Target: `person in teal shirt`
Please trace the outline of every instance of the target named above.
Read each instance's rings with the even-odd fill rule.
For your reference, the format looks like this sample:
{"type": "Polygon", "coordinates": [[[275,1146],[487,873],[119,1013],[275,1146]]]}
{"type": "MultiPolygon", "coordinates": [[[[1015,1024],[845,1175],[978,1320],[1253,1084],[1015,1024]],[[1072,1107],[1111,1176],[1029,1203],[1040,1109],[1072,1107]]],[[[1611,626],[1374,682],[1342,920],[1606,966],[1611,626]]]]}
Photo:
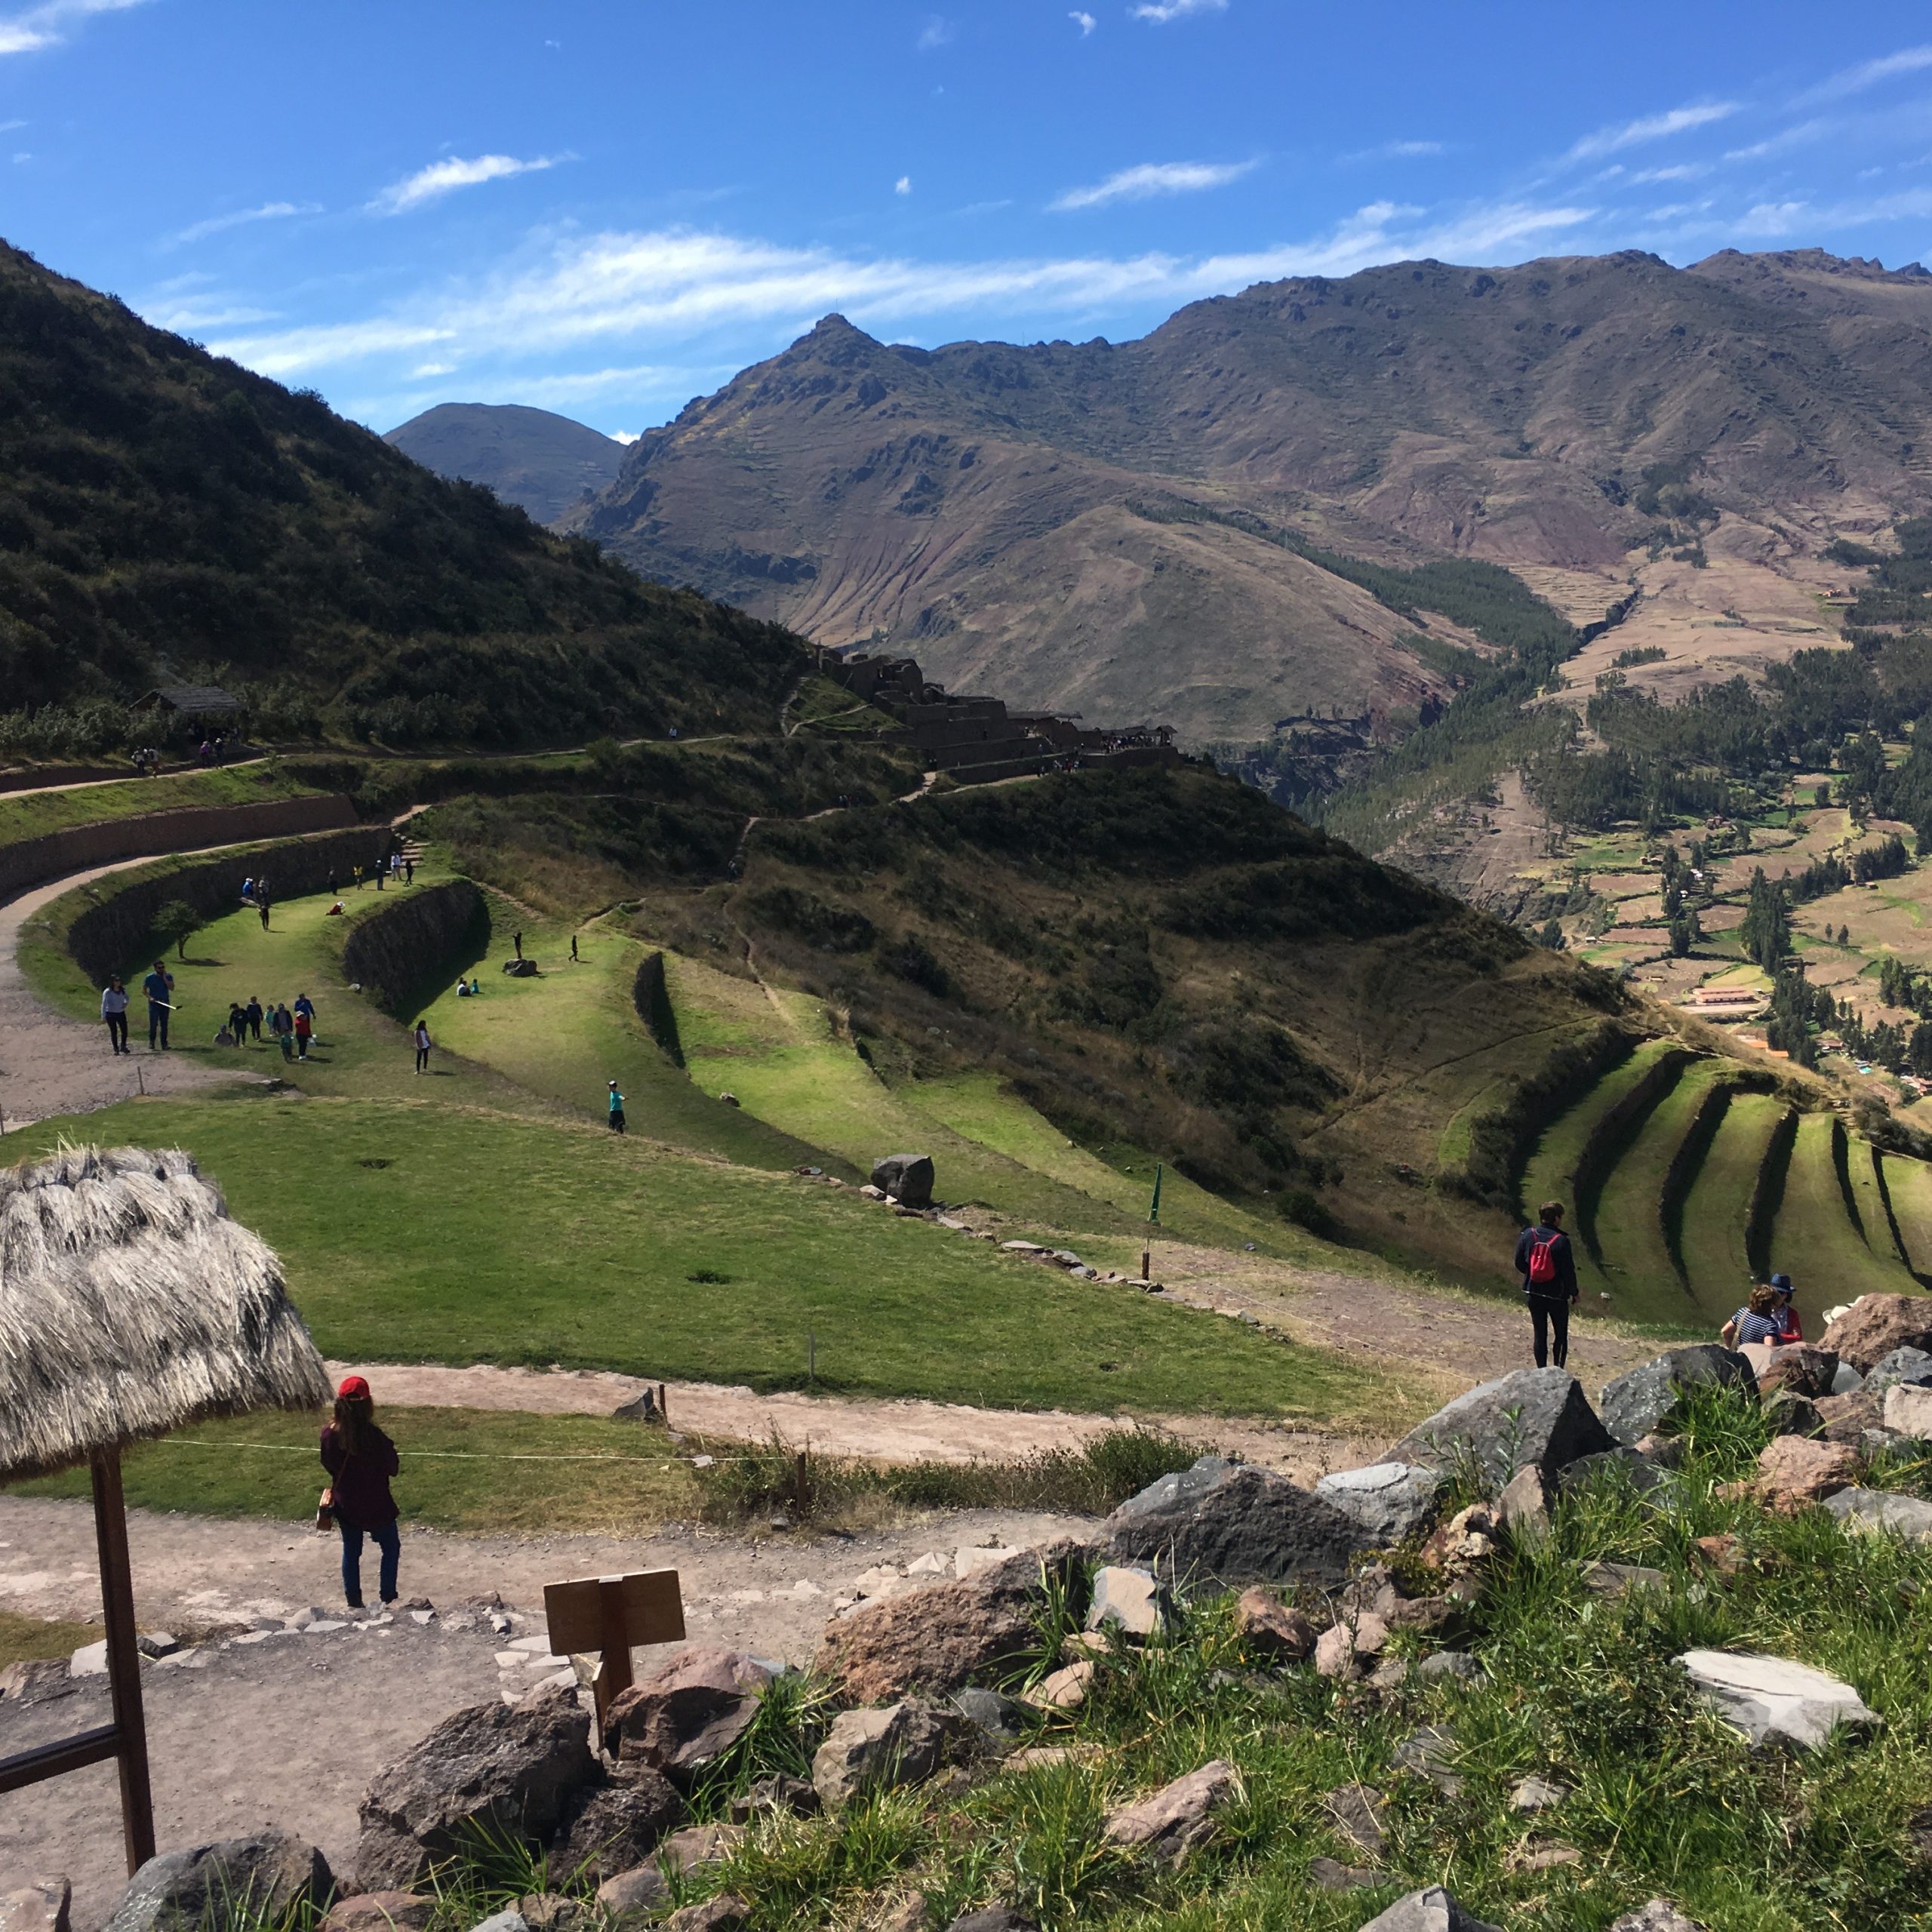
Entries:
{"type": "Polygon", "coordinates": [[[626,1117],[624,1111],[624,1098],[614,1078],[608,1082],[608,1121],[611,1130],[621,1134],[626,1131],[626,1117]]]}

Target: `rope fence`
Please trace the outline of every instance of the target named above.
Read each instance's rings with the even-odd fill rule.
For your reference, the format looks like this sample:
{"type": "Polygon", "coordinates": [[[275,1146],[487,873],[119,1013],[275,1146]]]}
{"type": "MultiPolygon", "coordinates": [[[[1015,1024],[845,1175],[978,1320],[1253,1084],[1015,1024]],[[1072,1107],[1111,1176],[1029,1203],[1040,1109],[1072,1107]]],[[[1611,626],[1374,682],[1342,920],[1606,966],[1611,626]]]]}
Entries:
{"type": "MultiPolygon", "coordinates": [[[[410,1451],[408,1456],[412,1460],[466,1460],[498,1463],[507,1461],[549,1463],[623,1463],[654,1468],[675,1465],[688,1467],[704,1467],[770,1460],[765,1456],[710,1457],[703,1464],[687,1457],[648,1458],[603,1454],[570,1454],[410,1451]]],[[[220,1451],[241,1450],[300,1455],[316,1460],[317,1451],[307,1446],[245,1442],[208,1441],[159,1437],[141,1445],[143,1448],[164,1447],[179,1449],[220,1451]]],[[[784,1451],[788,1457],[800,1452],[784,1451]]]]}

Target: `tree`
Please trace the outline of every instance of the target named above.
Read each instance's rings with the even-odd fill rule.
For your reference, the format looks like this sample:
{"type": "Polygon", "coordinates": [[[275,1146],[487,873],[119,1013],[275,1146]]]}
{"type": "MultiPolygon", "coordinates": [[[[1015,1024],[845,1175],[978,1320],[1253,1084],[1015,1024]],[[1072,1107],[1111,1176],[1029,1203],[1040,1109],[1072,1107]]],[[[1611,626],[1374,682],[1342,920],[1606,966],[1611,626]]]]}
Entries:
{"type": "Polygon", "coordinates": [[[1543,928],[1540,936],[1540,942],[1542,946],[1552,950],[1564,949],[1565,939],[1559,919],[1552,916],[1543,928]]]}
{"type": "Polygon", "coordinates": [[[1746,955],[1767,973],[1774,973],[1789,951],[1789,918],[1783,884],[1770,882],[1761,866],[1753,872],[1745,918],[1740,930],[1741,943],[1746,955]]]}
{"type": "Polygon", "coordinates": [[[1695,909],[1684,911],[1670,921],[1669,930],[1672,955],[1679,957],[1687,956],[1703,937],[1695,909]]]}
{"type": "Polygon", "coordinates": [[[1921,1023],[1915,1028],[1911,1036],[1908,1054],[1908,1057],[1912,1072],[1922,1077],[1932,1076],[1932,1023],[1921,1023]]]}
{"type": "Polygon", "coordinates": [[[177,900],[162,904],[155,915],[152,931],[164,950],[168,943],[177,944],[178,956],[185,959],[185,941],[204,923],[201,915],[186,902],[177,900]]]}

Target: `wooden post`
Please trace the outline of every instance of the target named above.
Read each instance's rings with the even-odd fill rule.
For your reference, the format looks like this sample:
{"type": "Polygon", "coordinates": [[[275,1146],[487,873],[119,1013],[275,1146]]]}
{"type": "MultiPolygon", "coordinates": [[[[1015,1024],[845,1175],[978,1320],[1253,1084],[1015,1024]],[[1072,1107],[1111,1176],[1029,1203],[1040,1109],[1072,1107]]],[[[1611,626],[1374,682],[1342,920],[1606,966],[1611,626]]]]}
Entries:
{"type": "Polygon", "coordinates": [[[155,1839],[140,1672],[140,1669],[118,1449],[110,1448],[96,1452],[91,1465],[113,1723],[116,1736],[126,1855],[130,1875],[155,1854],[155,1839]]]}
{"type": "Polygon", "coordinates": [[[794,1473],[795,1490],[795,1512],[798,1521],[801,1524],[806,1520],[808,1508],[808,1479],[807,1454],[801,1451],[795,1457],[794,1473]]]}
{"type": "Polygon", "coordinates": [[[666,1385],[659,1383],[656,1389],[657,1401],[660,1422],[668,1427],[668,1411],[666,1397],[666,1385]]]}
{"type": "Polygon", "coordinates": [[[631,1655],[631,1640],[626,1618],[624,1585],[621,1577],[598,1579],[599,1608],[601,1620],[601,1664],[593,1684],[600,1735],[612,1700],[634,1683],[631,1655]]]}

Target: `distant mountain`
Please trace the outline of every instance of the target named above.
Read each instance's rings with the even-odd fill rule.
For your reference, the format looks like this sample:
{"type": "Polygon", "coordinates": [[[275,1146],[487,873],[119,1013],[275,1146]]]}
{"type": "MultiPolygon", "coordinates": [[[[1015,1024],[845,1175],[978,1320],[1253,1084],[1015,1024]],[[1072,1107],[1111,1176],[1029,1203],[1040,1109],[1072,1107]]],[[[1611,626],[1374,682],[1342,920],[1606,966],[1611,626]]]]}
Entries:
{"type": "Polygon", "coordinates": [[[383,440],[440,475],[485,485],[504,501],[519,506],[539,523],[550,524],[586,494],[595,495],[615,480],[626,446],[567,417],[525,406],[454,403],[437,405],[387,432],[383,440]]]}
{"type": "Polygon", "coordinates": [[[596,735],[768,721],[802,666],[798,639],[776,626],[641,580],[587,545],[549,534],[482,489],[443,481],[307,394],[294,393],[143,321],[127,308],[0,243],[0,710],[131,698],[163,676],[236,687],[272,729],[328,729],[398,743],[568,742],[596,735]]]}
{"type": "Polygon", "coordinates": [[[1492,272],[1426,261],[1270,284],[1189,306],[1137,342],[887,347],[836,316],[632,445],[610,489],[565,518],[651,577],[688,583],[836,645],[881,635],[947,682],[1115,719],[1151,712],[1200,737],[1258,738],[1292,714],[1402,712],[1447,688],[1441,652],[1404,648],[1417,624],[1304,553],[1314,548],[1386,564],[1453,556],[1603,572],[1691,497],[1774,527],[1767,541],[1818,549],[1839,523],[1869,528],[1902,507],[1932,506],[1932,275],[1807,252],[1718,255],[1682,271],[1650,254],[1554,259],[1492,272]]]}

